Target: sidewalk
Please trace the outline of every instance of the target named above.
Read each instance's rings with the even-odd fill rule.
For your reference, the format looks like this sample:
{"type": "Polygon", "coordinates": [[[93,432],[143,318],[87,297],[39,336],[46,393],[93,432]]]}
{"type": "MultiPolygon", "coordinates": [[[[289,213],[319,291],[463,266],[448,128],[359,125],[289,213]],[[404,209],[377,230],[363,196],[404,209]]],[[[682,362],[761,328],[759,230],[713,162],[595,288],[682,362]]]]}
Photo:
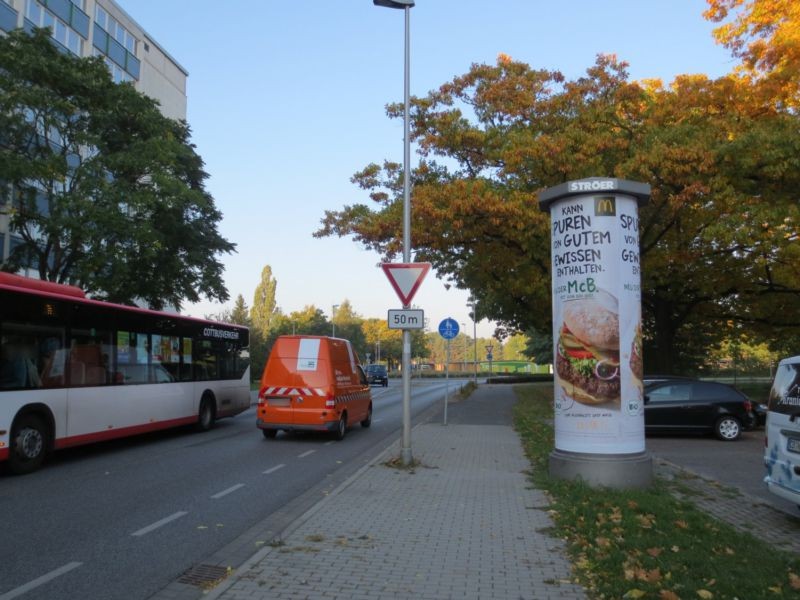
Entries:
{"type": "Polygon", "coordinates": [[[295,522],[280,539],[272,541],[204,597],[228,600],[327,598],[363,600],[409,598],[432,599],[482,599],[545,600],[586,598],[582,588],[570,581],[570,569],[561,540],[551,538],[547,530],[553,525],[547,513],[547,499],[540,490],[531,489],[524,472],[531,468],[511,423],[511,408],[516,400],[511,385],[482,385],[464,402],[450,404],[447,427],[434,421],[415,427],[412,433],[412,454],[420,464],[412,471],[397,469],[385,464],[399,455],[399,441],[295,522]]]}

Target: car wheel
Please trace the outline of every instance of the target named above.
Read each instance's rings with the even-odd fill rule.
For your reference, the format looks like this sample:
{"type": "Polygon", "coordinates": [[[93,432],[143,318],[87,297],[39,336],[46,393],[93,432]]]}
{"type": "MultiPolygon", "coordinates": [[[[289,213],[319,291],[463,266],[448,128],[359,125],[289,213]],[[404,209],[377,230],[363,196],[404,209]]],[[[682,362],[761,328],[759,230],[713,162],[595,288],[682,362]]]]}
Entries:
{"type": "Polygon", "coordinates": [[[345,412],[343,412],[337,424],[337,427],[334,434],[336,440],[339,441],[343,440],[346,434],[347,424],[347,417],[345,412]]]}
{"type": "Polygon", "coordinates": [[[264,438],[268,439],[272,439],[276,437],[277,433],[277,429],[261,429],[262,435],[263,433],[264,438]]]}
{"type": "Polygon", "coordinates": [[[12,472],[16,474],[25,474],[30,473],[40,468],[47,451],[48,432],[43,420],[34,414],[21,416],[14,425],[11,436],[10,442],[9,465],[12,472]]]}
{"type": "Polygon", "coordinates": [[[732,416],[723,416],[715,423],[715,434],[718,439],[725,441],[732,441],[737,439],[741,433],[741,425],[738,419],[732,416]]]}
{"type": "Polygon", "coordinates": [[[388,380],[387,380],[383,382],[383,387],[388,387],[388,380]]]}
{"type": "Polygon", "coordinates": [[[371,403],[368,408],[368,410],[366,418],[360,422],[361,426],[364,428],[369,428],[371,424],[372,418],[372,414],[373,410],[372,405],[371,403]]]}

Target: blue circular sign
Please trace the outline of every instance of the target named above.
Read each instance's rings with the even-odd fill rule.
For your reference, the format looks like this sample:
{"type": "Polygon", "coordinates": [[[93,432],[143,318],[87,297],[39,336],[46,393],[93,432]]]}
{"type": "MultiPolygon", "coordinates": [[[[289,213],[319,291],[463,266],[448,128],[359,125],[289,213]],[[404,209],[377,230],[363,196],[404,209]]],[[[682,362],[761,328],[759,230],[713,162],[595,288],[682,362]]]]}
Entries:
{"type": "Polygon", "coordinates": [[[440,322],[438,330],[441,336],[445,339],[449,340],[454,338],[458,335],[459,331],[459,326],[457,322],[451,318],[446,318],[440,322]]]}

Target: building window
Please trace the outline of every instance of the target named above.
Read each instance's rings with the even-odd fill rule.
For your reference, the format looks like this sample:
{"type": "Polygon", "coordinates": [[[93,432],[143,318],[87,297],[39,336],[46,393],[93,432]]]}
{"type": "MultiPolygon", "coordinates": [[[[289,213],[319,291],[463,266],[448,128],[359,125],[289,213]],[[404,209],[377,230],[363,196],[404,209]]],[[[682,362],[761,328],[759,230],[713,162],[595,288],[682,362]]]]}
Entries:
{"type": "Polygon", "coordinates": [[[133,76],[128,73],[97,48],[93,48],[93,55],[102,57],[112,75],[112,78],[115,83],[128,82],[135,82],[133,76]]]}
{"type": "Polygon", "coordinates": [[[130,32],[100,6],[96,4],[95,11],[95,22],[132,54],[136,55],[136,46],[137,40],[130,32]]]}
{"type": "Polygon", "coordinates": [[[73,4],[80,9],[80,10],[85,12],[85,0],[71,0],[72,4],[73,4]]]}
{"type": "Polygon", "coordinates": [[[43,6],[36,0],[27,0],[25,17],[37,27],[51,28],[51,36],[63,46],[78,56],[82,56],[83,50],[83,40],[79,34],[43,6]]]}

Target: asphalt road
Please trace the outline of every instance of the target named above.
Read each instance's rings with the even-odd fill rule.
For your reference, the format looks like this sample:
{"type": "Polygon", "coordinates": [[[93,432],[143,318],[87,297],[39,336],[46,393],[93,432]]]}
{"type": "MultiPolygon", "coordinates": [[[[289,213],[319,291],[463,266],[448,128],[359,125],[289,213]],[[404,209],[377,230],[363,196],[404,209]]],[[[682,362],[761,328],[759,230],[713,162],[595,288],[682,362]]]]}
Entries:
{"type": "MultiPolygon", "coordinates": [[[[58,600],[93,598],[129,600],[147,598],[273,514],[280,513],[287,522],[303,513],[325,493],[398,438],[402,424],[401,384],[393,379],[388,388],[373,388],[374,417],[371,428],[353,427],[341,443],[323,435],[279,435],[275,440],[265,440],[255,425],[254,408],[232,419],[221,420],[211,432],[201,433],[179,430],[136,437],[56,453],[41,471],[21,477],[0,473],[0,514],[2,518],[2,542],[0,546],[0,600],[16,598],[58,600]]],[[[444,399],[444,380],[423,380],[412,384],[412,414],[416,416],[444,399]]],[[[451,379],[451,391],[464,383],[451,379]]]]}
{"type": "Polygon", "coordinates": [[[646,447],[655,457],[660,457],[710,479],[716,480],[725,485],[737,487],[748,494],[762,499],[771,505],[795,517],[800,517],[800,511],[794,504],[776,496],[769,492],[763,481],[765,470],[763,459],[765,430],[762,428],[744,432],[738,440],[731,442],[722,442],[711,436],[647,436],[646,447]]]}

